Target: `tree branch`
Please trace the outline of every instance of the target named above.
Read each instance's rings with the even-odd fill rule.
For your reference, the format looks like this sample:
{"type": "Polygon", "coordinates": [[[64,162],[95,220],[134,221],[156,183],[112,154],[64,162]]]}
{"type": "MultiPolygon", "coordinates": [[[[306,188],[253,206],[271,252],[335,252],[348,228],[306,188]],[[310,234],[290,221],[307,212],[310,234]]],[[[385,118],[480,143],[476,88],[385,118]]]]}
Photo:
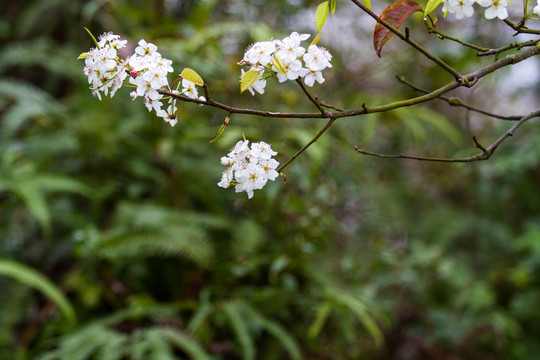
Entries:
{"type": "Polygon", "coordinates": [[[481,153],[470,157],[460,158],[449,158],[427,157],[398,154],[381,154],[362,150],[355,146],[353,147],[358,153],[382,158],[401,159],[408,159],[420,161],[441,162],[472,162],[485,160],[489,159],[502,142],[507,138],[513,135],[516,130],[525,122],[535,117],[540,117],[540,108],[524,116],[507,131],[490,145],[486,148],[479,144],[476,138],[473,137],[476,147],[482,151],[481,153]]]}
{"type": "MultiPolygon", "coordinates": [[[[458,97],[447,97],[442,95],[438,97],[438,98],[447,102],[449,105],[454,106],[462,107],[468,110],[476,112],[484,115],[503,120],[514,121],[520,120],[523,117],[520,115],[504,116],[488,112],[484,110],[473,107],[466,104],[458,97]]],[[[420,88],[406,80],[404,76],[396,76],[397,80],[406,85],[410,87],[414,90],[424,93],[429,93],[429,91],[420,88]]]]}
{"type": "Polygon", "coordinates": [[[448,72],[453,75],[456,80],[461,80],[463,77],[459,72],[447,64],[441,59],[434,55],[410,38],[409,34],[404,34],[387,22],[381,18],[358,0],[350,0],[380,24],[382,25],[392,32],[397,36],[420,52],[448,72]]]}
{"type": "Polygon", "coordinates": [[[509,44],[500,48],[495,49],[491,49],[481,52],[477,53],[477,56],[481,57],[482,56],[486,56],[491,55],[498,54],[511,49],[515,48],[519,50],[520,49],[524,47],[533,46],[537,45],[540,41],[540,40],[528,40],[530,41],[521,42],[521,43],[517,42],[509,44]]]}
{"type": "Polygon", "coordinates": [[[310,146],[314,143],[329,129],[336,119],[336,118],[331,117],[333,118],[330,118],[326,125],[322,128],[312,140],[305,145],[295,154],[287,161],[276,169],[278,173],[280,172],[286,167],[308,148],[310,146]]]}
{"type": "Polygon", "coordinates": [[[440,39],[447,39],[458,43],[462,45],[473,49],[481,52],[485,52],[491,50],[488,48],[486,48],[475,45],[464,41],[458,38],[456,38],[441,32],[433,25],[431,23],[428,19],[425,19],[424,22],[429,33],[433,33],[437,35],[440,39]]]}

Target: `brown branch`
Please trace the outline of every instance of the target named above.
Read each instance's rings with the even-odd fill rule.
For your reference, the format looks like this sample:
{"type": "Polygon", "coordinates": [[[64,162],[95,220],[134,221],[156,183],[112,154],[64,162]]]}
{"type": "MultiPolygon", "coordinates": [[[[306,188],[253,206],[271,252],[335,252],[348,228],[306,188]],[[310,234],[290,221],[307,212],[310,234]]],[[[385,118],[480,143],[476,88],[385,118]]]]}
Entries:
{"type": "Polygon", "coordinates": [[[160,94],[176,98],[182,101],[206,105],[218,108],[226,111],[232,114],[242,114],[275,118],[340,118],[388,111],[403,107],[410,106],[430,101],[436,99],[452,90],[462,86],[471,87],[475,85],[479,79],[505,66],[516,64],[540,53],[540,46],[534,46],[517,54],[509,55],[473,72],[463,76],[462,78],[449,83],[424,95],[413,98],[372,107],[368,107],[363,104],[362,108],[340,111],[320,113],[287,113],[266,111],[233,107],[213,100],[193,99],[166,89],[162,89],[158,91],[160,94]]]}
{"type": "Polygon", "coordinates": [[[396,28],[386,21],[384,20],[364,5],[361,1],[357,0],[350,0],[359,7],[376,21],[385,27],[393,33],[404,41],[409,44],[429,59],[431,60],[448,72],[453,75],[456,80],[461,80],[462,76],[459,72],[447,64],[441,59],[434,55],[410,38],[408,31],[404,34],[396,28]]]}
{"type": "Polygon", "coordinates": [[[474,44],[466,42],[458,38],[453,37],[444,33],[443,33],[436,28],[431,21],[431,19],[429,19],[425,18],[424,23],[428,31],[428,33],[433,33],[437,35],[441,40],[443,39],[447,39],[453,41],[462,45],[473,49],[477,51],[485,52],[490,50],[490,49],[478,46],[474,44]]]}
{"type": "Polygon", "coordinates": [[[282,172],[285,167],[286,167],[308,148],[310,146],[314,143],[329,129],[336,119],[337,118],[330,118],[326,125],[322,128],[312,140],[305,145],[295,154],[287,161],[276,169],[278,173],[282,172]]]}
{"type": "Polygon", "coordinates": [[[314,103],[317,108],[321,113],[324,117],[330,117],[331,115],[324,110],[318,100],[314,98],[311,94],[306,88],[301,78],[297,78],[296,81],[298,83],[302,90],[312,103],[314,103]]]}
{"type": "Polygon", "coordinates": [[[450,158],[428,157],[398,154],[381,154],[362,150],[355,146],[354,149],[359,153],[381,158],[402,159],[407,159],[420,161],[441,162],[460,162],[458,163],[480,161],[489,159],[502,142],[507,138],[513,135],[516,130],[525,122],[535,117],[540,117],[540,108],[524,116],[507,131],[490,145],[486,148],[479,144],[479,143],[475,137],[473,137],[476,147],[480,149],[482,152],[474,156],[462,158],[450,158]]]}
{"type": "Polygon", "coordinates": [[[520,33],[536,34],[540,34],[540,29],[530,29],[525,26],[524,25],[524,19],[517,24],[515,24],[511,21],[509,19],[505,19],[504,22],[516,31],[516,35],[520,33]]]}
{"type": "Polygon", "coordinates": [[[517,42],[509,44],[500,48],[495,49],[491,49],[477,53],[478,58],[479,57],[498,54],[511,49],[518,49],[518,50],[524,47],[534,46],[540,43],[540,40],[533,40],[535,39],[523,42],[517,42]]]}
{"type": "MultiPolygon", "coordinates": [[[[442,95],[438,97],[438,98],[447,102],[449,105],[454,106],[462,107],[470,111],[476,112],[485,115],[502,120],[515,121],[522,119],[522,115],[518,115],[504,116],[488,112],[484,110],[473,107],[464,103],[460,98],[456,97],[447,97],[442,95]]],[[[420,88],[406,80],[404,76],[396,76],[397,80],[406,85],[410,87],[414,90],[420,92],[428,94],[429,91],[420,88]]]]}

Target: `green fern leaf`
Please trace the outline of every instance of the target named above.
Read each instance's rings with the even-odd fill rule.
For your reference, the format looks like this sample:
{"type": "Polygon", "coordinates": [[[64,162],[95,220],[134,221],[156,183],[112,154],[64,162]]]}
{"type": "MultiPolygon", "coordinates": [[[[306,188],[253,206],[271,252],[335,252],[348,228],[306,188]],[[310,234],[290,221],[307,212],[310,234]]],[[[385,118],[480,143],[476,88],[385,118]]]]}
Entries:
{"type": "Polygon", "coordinates": [[[75,312],[71,304],[58,288],[48,279],[40,273],[30,267],[14,261],[5,259],[0,259],[0,275],[8,276],[36,289],[42,293],[54,303],[55,303],[66,318],[70,324],[76,324],[76,319],[75,312]]]}
{"type": "Polygon", "coordinates": [[[252,307],[244,303],[244,306],[248,312],[250,317],[253,321],[255,323],[273,336],[280,341],[284,348],[289,354],[291,358],[297,360],[301,359],[301,353],[300,348],[293,336],[284,328],[278,323],[269,319],[256,310],[252,307]]]}
{"type": "Polygon", "coordinates": [[[244,316],[242,316],[240,307],[238,302],[231,301],[226,303],[223,305],[224,311],[230,323],[242,350],[242,358],[245,360],[251,360],[255,359],[255,349],[252,337],[249,333],[247,324],[246,324],[244,316]]]}
{"type": "Polygon", "coordinates": [[[189,355],[191,359],[196,360],[211,360],[211,358],[199,344],[195,340],[188,336],[177,331],[170,329],[161,329],[160,332],[161,336],[165,337],[169,342],[175,345],[189,355]]]}

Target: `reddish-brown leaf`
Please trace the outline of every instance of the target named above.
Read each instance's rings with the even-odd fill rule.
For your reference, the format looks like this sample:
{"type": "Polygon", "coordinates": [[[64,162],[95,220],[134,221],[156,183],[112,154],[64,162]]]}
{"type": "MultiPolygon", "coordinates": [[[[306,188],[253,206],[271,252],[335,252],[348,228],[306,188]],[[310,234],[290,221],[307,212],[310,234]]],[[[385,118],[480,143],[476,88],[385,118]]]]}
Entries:
{"type": "MultiPolygon", "coordinates": [[[[380,17],[395,28],[399,28],[404,21],[413,13],[418,11],[423,12],[423,8],[414,1],[406,0],[402,0],[394,3],[387,7],[383,12],[380,17]]],[[[377,23],[375,27],[373,43],[377,54],[380,58],[381,54],[382,48],[393,34],[389,29],[379,23],[377,23]]]]}

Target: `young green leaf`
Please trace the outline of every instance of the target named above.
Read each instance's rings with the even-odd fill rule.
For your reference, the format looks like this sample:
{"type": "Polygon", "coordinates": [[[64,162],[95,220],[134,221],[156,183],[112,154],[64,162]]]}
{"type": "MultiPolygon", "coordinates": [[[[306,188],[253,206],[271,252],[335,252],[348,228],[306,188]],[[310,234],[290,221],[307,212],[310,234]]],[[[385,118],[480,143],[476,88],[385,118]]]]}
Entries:
{"type": "Polygon", "coordinates": [[[77,60],[86,59],[89,54],[89,52],[85,52],[81,53],[78,57],[77,60]]]}
{"type": "Polygon", "coordinates": [[[273,57],[272,60],[273,65],[274,65],[279,72],[283,74],[286,74],[286,71],[281,61],[278,57],[273,57]]]}
{"type": "Polygon", "coordinates": [[[316,25],[318,29],[319,33],[320,33],[323,26],[328,16],[329,12],[329,2],[325,1],[318,6],[316,10],[315,17],[316,25]]]}
{"type": "Polygon", "coordinates": [[[331,0],[330,5],[332,15],[334,15],[336,8],[336,6],[337,0],[331,0]]]}
{"type": "MultiPolygon", "coordinates": [[[[380,17],[395,28],[399,28],[406,19],[413,13],[418,11],[421,12],[423,11],[422,7],[413,1],[407,0],[402,0],[394,3],[387,7],[383,12],[380,17]]],[[[380,58],[383,46],[393,34],[389,29],[379,23],[377,23],[375,27],[373,43],[377,54],[380,58]]]]}
{"type": "Polygon", "coordinates": [[[204,81],[203,80],[197,72],[190,68],[186,68],[184,69],[183,69],[180,75],[183,78],[194,83],[194,84],[198,86],[202,86],[204,85],[204,81]]]}
{"type": "Polygon", "coordinates": [[[312,45],[316,45],[320,39],[321,35],[321,33],[318,33],[317,35],[311,43],[312,45]]]}
{"type": "Polygon", "coordinates": [[[426,5],[424,12],[424,17],[425,17],[434,10],[441,4],[442,0],[429,0],[427,4],[426,5]]]}
{"type": "Polygon", "coordinates": [[[253,85],[257,80],[260,74],[259,71],[255,70],[250,70],[245,73],[244,74],[241,79],[241,92],[243,92],[253,85]]]}
{"type": "Polygon", "coordinates": [[[96,39],[89,29],[85,27],[84,28],[88,33],[91,37],[93,41],[98,49],[100,48],[96,39]]]}

